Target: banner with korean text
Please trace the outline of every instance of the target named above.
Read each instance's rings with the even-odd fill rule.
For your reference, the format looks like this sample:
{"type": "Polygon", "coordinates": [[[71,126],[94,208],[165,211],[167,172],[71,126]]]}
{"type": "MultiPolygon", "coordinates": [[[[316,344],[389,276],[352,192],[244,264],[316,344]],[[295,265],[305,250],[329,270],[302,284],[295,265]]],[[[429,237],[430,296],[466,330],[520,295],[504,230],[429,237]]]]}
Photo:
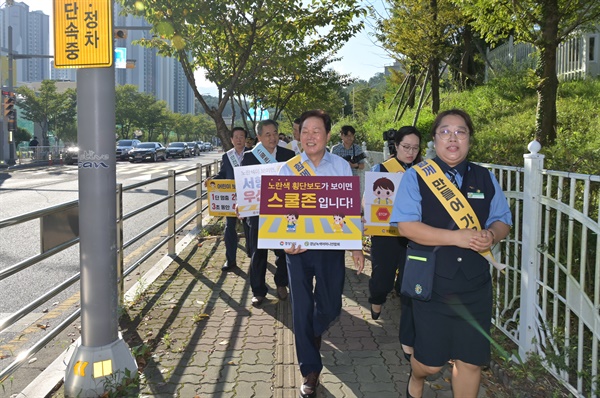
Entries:
{"type": "Polygon", "coordinates": [[[234,173],[236,184],[237,204],[238,212],[241,217],[259,216],[259,210],[261,191],[261,175],[277,175],[281,166],[285,163],[269,163],[265,164],[234,167],[234,173]]]}
{"type": "Polygon", "coordinates": [[[365,172],[364,212],[365,224],[365,235],[386,236],[400,236],[396,226],[390,225],[390,220],[396,194],[402,177],[404,173],[372,172],[365,172]]]}
{"type": "Polygon", "coordinates": [[[358,177],[288,176],[262,176],[258,244],[258,248],[271,249],[284,249],[290,247],[293,243],[307,249],[338,250],[362,249],[362,231],[360,195],[360,183],[358,177]]]}
{"type": "Polygon", "coordinates": [[[236,217],[235,207],[236,199],[235,180],[231,179],[210,179],[207,184],[208,197],[209,205],[208,209],[211,216],[221,216],[236,217]]]}

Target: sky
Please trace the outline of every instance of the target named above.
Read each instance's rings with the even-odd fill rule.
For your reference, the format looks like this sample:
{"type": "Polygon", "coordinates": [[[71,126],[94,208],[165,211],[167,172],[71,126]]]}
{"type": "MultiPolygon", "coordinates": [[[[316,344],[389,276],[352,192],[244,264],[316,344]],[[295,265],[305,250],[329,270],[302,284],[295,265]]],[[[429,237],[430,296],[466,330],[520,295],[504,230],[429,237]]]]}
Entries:
{"type": "MultiPolygon", "coordinates": [[[[364,80],[368,80],[376,74],[384,72],[384,67],[394,62],[378,44],[372,36],[373,30],[373,22],[368,19],[365,23],[365,29],[346,44],[338,54],[341,60],[332,64],[333,68],[340,73],[349,74],[353,77],[364,80]]],[[[52,0],[16,0],[29,5],[30,11],[40,10],[50,17],[50,50],[53,54],[53,19],[52,0]]],[[[205,80],[202,73],[196,73],[197,86],[200,93],[216,94],[216,89],[213,84],[205,80]]],[[[363,5],[372,5],[381,14],[385,15],[385,0],[362,0],[363,5]]]]}

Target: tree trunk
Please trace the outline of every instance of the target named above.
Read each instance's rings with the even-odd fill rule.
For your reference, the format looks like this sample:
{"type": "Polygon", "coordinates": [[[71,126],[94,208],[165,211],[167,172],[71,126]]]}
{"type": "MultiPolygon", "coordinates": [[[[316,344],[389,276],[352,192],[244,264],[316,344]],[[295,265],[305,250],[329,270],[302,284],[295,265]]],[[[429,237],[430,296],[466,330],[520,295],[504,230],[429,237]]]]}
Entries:
{"type": "Polygon", "coordinates": [[[432,112],[435,116],[439,112],[440,106],[439,79],[440,81],[439,70],[439,59],[433,58],[430,64],[430,74],[431,88],[432,108],[432,112]]]}
{"type": "Polygon", "coordinates": [[[220,114],[218,118],[213,118],[215,122],[217,130],[217,134],[221,140],[222,145],[224,152],[234,147],[233,146],[230,137],[230,132],[223,118],[222,118],[220,114]]]}
{"type": "Polygon", "coordinates": [[[536,138],[542,146],[550,146],[555,142],[557,134],[556,130],[557,126],[557,117],[556,104],[558,85],[558,80],[556,70],[556,54],[558,43],[558,6],[556,1],[548,1],[542,9],[542,13],[546,22],[541,26],[542,36],[542,43],[538,45],[539,53],[538,63],[536,69],[536,75],[540,79],[536,89],[538,96],[536,119],[536,138]]]}
{"type": "Polygon", "coordinates": [[[415,104],[417,79],[413,69],[410,74],[408,83],[409,89],[409,95],[407,100],[407,104],[411,109],[413,108],[415,104]]]}
{"type": "Polygon", "coordinates": [[[469,86],[469,77],[471,73],[470,66],[472,62],[472,45],[473,37],[471,29],[467,24],[463,33],[463,53],[461,57],[460,66],[461,73],[459,78],[460,86],[461,91],[465,89],[469,86]]]}

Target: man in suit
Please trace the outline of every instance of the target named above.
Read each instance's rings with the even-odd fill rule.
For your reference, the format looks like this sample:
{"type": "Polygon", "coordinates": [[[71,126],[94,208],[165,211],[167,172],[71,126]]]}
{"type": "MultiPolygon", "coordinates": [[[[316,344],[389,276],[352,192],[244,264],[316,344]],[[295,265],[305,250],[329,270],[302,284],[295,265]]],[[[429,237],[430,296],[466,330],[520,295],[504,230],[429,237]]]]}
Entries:
{"type": "MultiPolygon", "coordinates": [[[[257,137],[260,142],[252,151],[245,152],[242,162],[242,166],[254,165],[277,162],[284,162],[294,157],[296,153],[286,148],[278,147],[279,136],[278,135],[278,123],[269,119],[260,122],[257,127],[257,137]]],[[[252,306],[260,306],[264,300],[268,290],[265,281],[267,266],[267,261],[268,249],[257,249],[259,220],[259,216],[254,216],[247,219],[250,227],[249,238],[252,255],[250,271],[250,282],[253,293],[252,306]]],[[[288,295],[287,287],[288,283],[287,268],[285,254],[283,250],[274,250],[276,257],[275,265],[277,269],[274,277],[278,296],[281,300],[285,300],[288,295]]]]}
{"type": "MultiPolygon", "coordinates": [[[[222,155],[221,166],[219,172],[211,178],[218,179],[234,179],[234,167],[240,166],[242,161],[243,155],[246,150],[245,145],[247,135],[247,131],[241,127],[233,127],[231,141],[234,147],[222,155]]],[[[225,272],[231,271],[237,268],[236,253],[238,240],[236,231],[237,217],[226,217],[226,224],[224,232],[226,251],[226,261],[221,269],[225,272]]],[[[251,256],[248,243],[248,234],[249,228],[245,220],[241,220],[243,225],[246,238],[246,248],[249,256],[251,256]]],[[[209,179],[205,180],[205,184],[209,179]]]]}

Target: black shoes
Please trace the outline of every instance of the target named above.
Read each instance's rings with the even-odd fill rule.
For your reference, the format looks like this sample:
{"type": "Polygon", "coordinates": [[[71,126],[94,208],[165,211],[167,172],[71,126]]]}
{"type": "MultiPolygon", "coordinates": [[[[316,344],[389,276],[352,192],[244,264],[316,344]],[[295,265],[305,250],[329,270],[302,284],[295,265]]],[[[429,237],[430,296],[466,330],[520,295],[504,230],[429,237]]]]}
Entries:
{"type": "Polygon", "coordinates": [[[279,286],[276,288],[277,294],[280,300],[286,300],[288,297],[288,291],[286,286],[279,286]]]}
{"type": "Polygon", "coordinates": [[[304,382],[300,388],[300,398],[315,398],[318,385],[319,385],[319,373],[315,372],[311,372],[304,378],[304,382]]]}
{"type": "Polygon", "coordinates": [[[235,270],[237,268],[237,264],[233,263],[234,264],[231,264],[227,262],[225,262],[225,263],[221,268],[221,269],[223,272],[227,272],[235,270]]]}
{"type": "Polygon", "coordinates": [[[252,296],[251,302],[254,307],[258,307],[263,303],[264,299],[264,297],[260,296],[254,296],[253,298],[252,296]]]}
{"type": "Polygon", "coordinates": [[[408,380],[407,384],[406,397],[409,398],[418,398],[413,396],[412,396],[409,391],[409,387],[412,376],[412,369],[411,369],[408,380]]]}
{"type": "Polygon", "coordinates": [[[371,312],[371,316],[373,320],[378,320],[381,314],[381,310],[380,312],[375,312],[373,309],[373,305],[372,303],[370,309],[371,312]]]}

